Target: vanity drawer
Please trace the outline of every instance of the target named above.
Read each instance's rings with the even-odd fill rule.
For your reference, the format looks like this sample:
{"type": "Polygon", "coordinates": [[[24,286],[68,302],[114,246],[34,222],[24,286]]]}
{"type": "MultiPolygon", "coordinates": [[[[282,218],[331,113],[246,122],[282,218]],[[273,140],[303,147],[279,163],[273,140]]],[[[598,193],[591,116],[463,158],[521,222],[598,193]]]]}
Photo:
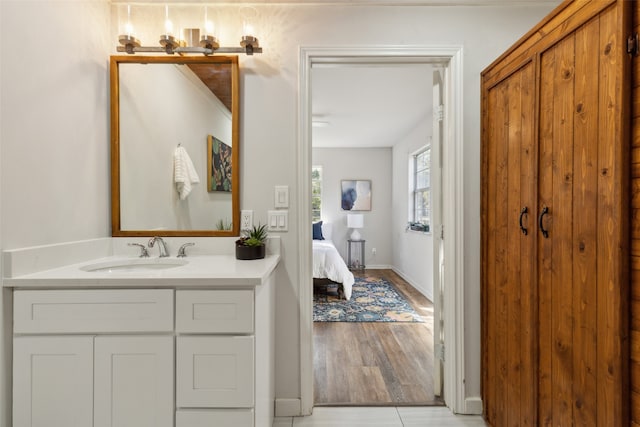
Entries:
{"type": "Polygon", "coordinates": [[[213,426],[226,427],[254,427],[254,414],[252,409],[220,409],[218,410],[178,410],[176,413],[176,427],[209,427],[213,426]]]}
{"type": "Polygon", "coordinates": [[[173,332],[173,290],[168,289],[154,290],[20,290],[14,291],[14,334],[68,333],[147,332],[173,332]]]}
{"type": "Polygon", "coordinates": [[[180,333],[218,333],[251,334],[254,329],[254,298],[252,290],[176,290],[176,331],[180,333]]]}
{"type": "Polygon", "coordinates": [[[181,408],[250,408],[254,406],[254,336],[178,336],[176,342],[176,407],[181,408]]]}

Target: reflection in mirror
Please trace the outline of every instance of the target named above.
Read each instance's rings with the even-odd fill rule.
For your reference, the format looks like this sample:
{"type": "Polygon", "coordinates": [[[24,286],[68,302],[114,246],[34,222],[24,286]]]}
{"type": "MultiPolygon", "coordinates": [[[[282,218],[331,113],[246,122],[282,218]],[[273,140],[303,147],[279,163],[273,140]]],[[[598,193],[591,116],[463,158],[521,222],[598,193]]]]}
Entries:
{"type": "Polygon", "coordinates": [[[145,236],[150,235],[181,236],[234,236],[239,234],[239,209],[238,76],[237,57],[125,57],[112,57],[111,66],[112,102],[112,235],[117,236],[145,236]]]}

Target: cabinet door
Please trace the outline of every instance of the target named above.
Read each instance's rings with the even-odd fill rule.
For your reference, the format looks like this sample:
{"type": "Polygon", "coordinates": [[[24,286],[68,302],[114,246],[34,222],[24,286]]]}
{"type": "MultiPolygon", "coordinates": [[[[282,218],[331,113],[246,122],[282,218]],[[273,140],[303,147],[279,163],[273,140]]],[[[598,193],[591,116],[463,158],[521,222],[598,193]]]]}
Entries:
{"type": "Polygon", "coordinates": [[[628,76],[623,13],[629,2],[617,2],[546,50],[541,54],[540,127],[540,172],[539,195],[541,208],[548,207],[548,213],[540,222],[549,235],[538,235],[539,259],[538,265],[540,354],[539,365],[539,425],[626,425],[625,362],[627,280],[624,270],[627,242],[626,176],[627,124],[624,86],[628,76]]]}
{"type": "Polygon", "coordinates": [[[254,406],[254,340],[252,336],[229,337],[223,336],[183,336],[177,338],[176,399],[178,407],[189,408],[199,407],[222,408],[249,408],[254,406]]]}
{"type": "Polygon", "coordinates": [[[535,389],[530,386],[535,383],[535,345],[532,329],[534,324],[535,308],[533,297],[535,256],[534,252],[535,236],[536,186],[534,128],[534,102],[535,86],[533,61],[528,63],[489,90],[485,99],[488,137],[484,147],[484,174],[485,196],[483,212],[485,249],[483,253],[483,393],[485,397],[485,414],[490,423],[497,426],[508,425],[530,426],[535,424],[535,389]]]}
{"type": "Polygon", "coordinates": [[[94,427],[172,427],[174,406],[173,402],[174,378],[173,370],[174,364],[174,339],[170,336],[151,337],[147,336],[116,336],[104,337],[100,336],[95,338],[95,402],[94,427]]]}
{"type": "Polygon", "coordinates": [[[26,337],[20,336],[14,338],[13,362],[13,427],[87,427],[93,424],[93,337],[82,336],[68,337],[26,337]]]}

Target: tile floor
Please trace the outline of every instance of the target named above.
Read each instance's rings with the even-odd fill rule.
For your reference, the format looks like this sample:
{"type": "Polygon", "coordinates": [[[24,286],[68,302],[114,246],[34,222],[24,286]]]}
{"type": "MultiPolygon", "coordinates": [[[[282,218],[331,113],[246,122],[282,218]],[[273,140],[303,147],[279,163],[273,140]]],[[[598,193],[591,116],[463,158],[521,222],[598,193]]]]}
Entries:
{"type": "Polygon", "coordinates": [[[486,427],[481,416],[454,415],[445,407],[315,407],[313,415],[306,417],[279,417],[274,420],[273,427],[414,427],[486,427]]]}

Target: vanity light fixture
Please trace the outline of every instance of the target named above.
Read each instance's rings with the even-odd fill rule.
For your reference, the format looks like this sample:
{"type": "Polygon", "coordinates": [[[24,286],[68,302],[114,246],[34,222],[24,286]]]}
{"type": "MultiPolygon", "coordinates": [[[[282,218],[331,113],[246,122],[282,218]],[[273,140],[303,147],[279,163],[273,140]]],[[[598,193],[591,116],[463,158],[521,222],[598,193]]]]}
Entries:
{"type": "Polygon", "coordinates": [[[182,43],[181,40],[175,38],[173,34],[173,24],[169,17],[169,10],[168,5],[165,5],[165,25],[164,23],[165,32],[160,37],[159,44],[163,47],[167,54],[172,54],[175,48],[180,47],[182,43]]]}
{"type": "Polygon", "coordinates": [[[126,52],[127,54],[164,52],[168,54],[197,54],[212,55],[216,53],[228,54],[233,53],[243,53],[250,55],[263,52],[252,26],[248,22],[246,18],[243,23],[243,33],[239,47],[221,47],[218,39],[213,33],[213,24],[208,19],[206,6],[205,8],[204,33],[200,38],[200,28],[185,28],[183,38],[179,38],[174,32],[172,22],[169,16],[169,6],[165,4],[165,19],[164,32],[160,37],[159,42],[160,46],[142,46],[139,40],[132,35],[131,14],[130,6],[127,4],[127,22],[124,33],[118,36],[120,46],[116,46],[118,52],[126,52]]]}
{"type": "Polygon", "coordinates": [[[131,21],[131,6],[127,4],[127,19],[123,29],[125,30],[124,34],[119,35],[119,42],[127,48],[127,53],[133,53],[132,49],[136,48],[141,46],[140,42],[133,34],[133,27],[131,21]]]}
{"type": "Polygon", "coordinates": [[[253,23],[257,15],[256,9],[250,6],[245,6],[241,8],[241,13],[243,17],[243,35],[240,44],[242,48],[246,49],[247,54],[249,55],[253,54],[255,48],[259,48],[258,40],[255,36],[255,32],[254,28],[253,23]]]}

